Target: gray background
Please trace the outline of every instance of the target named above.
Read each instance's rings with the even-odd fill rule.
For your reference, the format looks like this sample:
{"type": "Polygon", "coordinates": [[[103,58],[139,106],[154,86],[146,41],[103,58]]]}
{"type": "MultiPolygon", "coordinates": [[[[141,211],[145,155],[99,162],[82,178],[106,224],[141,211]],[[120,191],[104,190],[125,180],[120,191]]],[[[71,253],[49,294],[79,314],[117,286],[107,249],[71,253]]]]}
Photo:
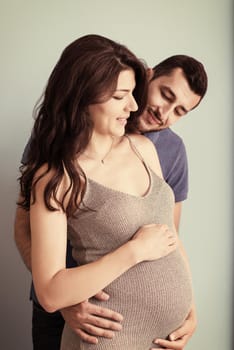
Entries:
{"type": "Polygon", "coordinates": [[[30,275],[26,270],[15,247],[13,239],[13,225],[17,188],[18,164],[32,125],[32,109],[43,88],[50,73],[64,47],[79,36],[89,33],[96,33],[108,36],[125,44],[140,57],[145,59],[150,66],[171,54],[184,53],[194,56],[204,62],[209,76],[209,89],[203,104],[176,126],[175,130],[183,137],[187,147],[190,169],[190,190],[189,199],[184,205],[180,234],[189,255],[192,270],[199,323],[197,331],[187,348],[189,350],[205,349],[214,350],[231,350],[231,333],[232,242],[231,202],[232,194],[232,175],[231,138],[233,130],[232,115],[232,97],[233,93],[231,84],[232,58],[232,0],[148,0],[140,1],[122,0],[114,1],[106,0],[64,1],[2,0],[0,4],[0,52],[1,124],[0,128],[1,176],[0,188],[1,204],[1,249],[0,253],[1,285],[0,289],[1,315],[1,334],[0,341],[2,349],[31,349],[31,305],[28,299],[30,282],[30,275]]]}

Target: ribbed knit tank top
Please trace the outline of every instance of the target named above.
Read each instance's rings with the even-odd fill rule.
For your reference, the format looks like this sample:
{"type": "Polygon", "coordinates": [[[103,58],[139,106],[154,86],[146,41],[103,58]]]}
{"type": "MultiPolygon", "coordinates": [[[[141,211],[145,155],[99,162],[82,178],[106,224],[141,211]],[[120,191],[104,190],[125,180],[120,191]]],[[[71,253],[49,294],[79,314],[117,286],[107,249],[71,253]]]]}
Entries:
{"type": "MultiPolygon", "coordinates": [[[[82,341],[66,324],[63,332],[61,350],[149,350],[152,346],[156,349],[157,345],[152,343],[155,338],[165,338],[183,323],[191,307],[192,295],[191,278],[178,248],[167,256],[153,261],[140,263],[130,269],[105,288],[110,297],[108,301],[100,302],[93,298],[89,300],[95,304],[115,310],[123,315],[122,330],[116,333],[113,339],[100,338],[97,345],[89,344],[82,341]]],[[[156,175],[141,159],[148,173],[150,180],[150,185],[146,194],[141,197],[114,190],[98,183],[91,179],[87,179],[87,187],[83,203],[94,210],[86,211],[78,210],[76,217],[70,218],[68,224],[68,233],[73,249],[73,256],[79,265],[85,264],[94,261],[130,240],[139,228],[143,225],[154,223],[166,224],[172,228],[173,224],[174,202],[173,192],[166,182],[156,175]]],[[[136,153],[140,157],[135,148],[131,145],[136,153]]]]}

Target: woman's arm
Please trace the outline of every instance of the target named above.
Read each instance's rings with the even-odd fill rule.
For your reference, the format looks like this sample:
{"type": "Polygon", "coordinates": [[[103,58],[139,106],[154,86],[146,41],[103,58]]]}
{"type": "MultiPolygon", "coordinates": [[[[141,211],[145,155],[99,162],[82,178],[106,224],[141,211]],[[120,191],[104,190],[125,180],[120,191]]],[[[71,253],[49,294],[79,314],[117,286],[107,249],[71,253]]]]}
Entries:
{"type": "Polygon", "coordinates": [[[67,227],[67,220],[66,215],[59,207],[57,211],[49,211],[44,204],[43,194],[45,186],[48,180],[47,176],[40,180],[36,187],[36,202],[30,207],[30,218],[32,241],[32,273],[37,295],[41,304],[47,311],[52,312],[58,309],[84,301],[95,294],[132,266],[138,262],[137,256],[131,248],[132,241],[95,262],[75,268],[67,269],[65,265],[66,257],[67,227]],[[106,267],[111,266],[111,268],[106,267]]]}
{"type": "MultiPolygon", "coordinates": [[[[81,266],[70,269],[66,269],[65,262],[66,254],[67,232],[67,216],[57,205],[58,211],[50,211],[45,207],[43,195],[45,187],[49,179],[53,174],[49,173],[40,180],[36,186],[36,202],[30,206],[30,216],[32,247],[32,269],[33,279],[39,301],[46,310],[50,312],[72,305],[79,303],[93,296],[134,265],[145,260],[153,260],[167,254],[175,248],[176,241],[175,236],[168,229],[166,225],[149,225],[138,230],[136,237],[132,240],[94,262],[81,266]],[[157,251],[155,248],[159,239],[163,241],[161,245],[161,251],[157,251]]],[[[52,204],[56,207],[56,202],[52,204]]]]}

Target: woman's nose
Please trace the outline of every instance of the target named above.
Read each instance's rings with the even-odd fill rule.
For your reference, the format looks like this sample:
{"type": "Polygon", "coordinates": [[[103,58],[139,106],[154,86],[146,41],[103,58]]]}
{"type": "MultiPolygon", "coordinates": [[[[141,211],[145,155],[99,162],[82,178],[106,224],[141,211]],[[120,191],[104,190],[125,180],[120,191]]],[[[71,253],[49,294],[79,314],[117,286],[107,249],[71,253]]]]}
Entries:
{"type": "Polygon", "coordinates": [[[136,101],[133,95],[131,97],[130,95],[129,108],[131,111],[136,111],[138,110],[138,106],[136,101]]]}

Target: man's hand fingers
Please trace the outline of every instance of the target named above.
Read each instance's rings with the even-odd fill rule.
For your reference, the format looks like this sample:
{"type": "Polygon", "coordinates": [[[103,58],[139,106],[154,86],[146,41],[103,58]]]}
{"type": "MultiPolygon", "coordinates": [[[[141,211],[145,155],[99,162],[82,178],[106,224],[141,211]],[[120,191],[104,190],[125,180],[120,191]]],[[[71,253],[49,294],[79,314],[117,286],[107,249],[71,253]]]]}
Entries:
{"type": "Polygon", "coordinates": [[[172,341],[179,339],[184,336],[188,334],[189,333],[191,333],[191,329],[190,324],[187,323],[189,322],[185,322],[184,325],[174,331],[169,335],[169,339],[172,341]]]}
{"type": "Polygon", "coordinates": [[[77,305],[63,309],[61,312],[65,320],[68,324],[73,330],[82,340],[92,344],[96,344],[98,340],[97,337],[104,337],[110,339],[114,337],[116,331],[120,331],[122,327],[120,323],[123,319],[122,315],[112,310],[102,307],[96,305],[91,303],[87,299],[87,301],[77,305]]]}
{"type": "Polygon", "coordinates": [[[169,339],[172,341],[176,340],[188,335],[190,338],[193,333],[194,329],[192,331],[190,324],[188,322],[184,322],[186,323],[181,327],[176,330],[169,335],[169,339]]]}
{"type": "MultiPolygon", "coordinates": [[[[106,329],[108,330],[119,331],[122,329],[122,325],[118,322],[112,321],[113,320],[103,318],[90,315],[88,318],[88,323],[85,323],[85,325],[90,324],[88,325],[94,326],[100,328],[106,329]]],[[[89,331],[86,327],[85,329],[88,331],[89,331]]]]}
{"type": "Polygon", "coordinates": [[[105,292],[103,291],[98,292],[94,297],[98,300],[101,301],[105,301],[109,299],[109,295],[105,292]]]}
{"type": "Polygon", "coordinates": [[[98,343],[98,339],[97,338],[93,336],[88,334],[81,329],[73,329],[74,332],[84,341],[91,344],[96,344],[98,343]]]}
{"type": "Polygon", "coordinates": [[[169,335],[169,340],[174,341],[181,338],[186,337],[190,338],[193,334],[195,330],[196,326],[188,320],[186,320],[182,326],[174,331],[169,335]]]}
{"type": "Polygon", "coordinates": [[[82,328],[83,332],[84,332],[90,336],[99,337],[103,337],[111,339],[115,336],[115,332],[109,329],[102,328],[96,327],[92,325],[87,323],[87,324],[82,325],[82,328]]]}
{"type": "Polygon", "coordinates": [[[99,316],[103,318],[113,320],[119,322],[120,322],[123,320],[123,316],[117,312],[114,311],[109,309],[98,306],[95,305],[90,303],[89,306],[89,311],[90,315],[94,315],[99,316]]]}
{"type": "Polygon", "coordinates": [[[189,338],[188,336],[185,336],[177,340],[173,341],[161,339],[157,339],[157,344],[161,346],[165,349],[170,350],[182,350],[184,349],[187,342],[189,338]]]}

